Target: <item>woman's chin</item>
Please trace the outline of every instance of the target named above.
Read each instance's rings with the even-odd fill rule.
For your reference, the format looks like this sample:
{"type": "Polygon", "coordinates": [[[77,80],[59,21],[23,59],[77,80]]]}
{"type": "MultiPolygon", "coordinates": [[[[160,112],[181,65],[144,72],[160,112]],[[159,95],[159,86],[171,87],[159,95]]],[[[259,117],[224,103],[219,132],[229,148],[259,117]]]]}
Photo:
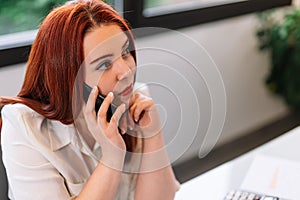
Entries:
{"type": "Polygon", "coordinates": [[[123,96],[118,96],[113,102],[115,105],[120,106],[121,104],[125,104],[126,109],[130,108],[129,107],[129,102],[132,95],[131,93],[131,95],[123,96]]]}

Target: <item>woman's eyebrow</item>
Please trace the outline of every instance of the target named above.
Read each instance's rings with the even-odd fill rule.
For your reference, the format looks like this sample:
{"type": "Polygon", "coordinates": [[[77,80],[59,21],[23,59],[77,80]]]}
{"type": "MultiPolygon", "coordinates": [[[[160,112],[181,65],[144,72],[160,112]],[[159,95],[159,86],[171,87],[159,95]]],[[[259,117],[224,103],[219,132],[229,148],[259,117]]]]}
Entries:
{"type": "Polygon", "coordinates": [[[109,57],[112,57],[114,55],[112,54],[108,54],[103,56],[102,56],[95,59],[90,62],[90,64],[92,64],[99,60],[109,57]]]}
{"type": "MultiPolygon", "coordinates": [[[[112,54],[108,54],[103,56],[102,56],[95,59],[90,62],[90,64],[92,64],[99,60],[109,57],[112,57],[114,55],[112,54]]],[[[122,48],[123,49],[128,45],[129,41],[128,38],[123,45],[122,48]]]]}

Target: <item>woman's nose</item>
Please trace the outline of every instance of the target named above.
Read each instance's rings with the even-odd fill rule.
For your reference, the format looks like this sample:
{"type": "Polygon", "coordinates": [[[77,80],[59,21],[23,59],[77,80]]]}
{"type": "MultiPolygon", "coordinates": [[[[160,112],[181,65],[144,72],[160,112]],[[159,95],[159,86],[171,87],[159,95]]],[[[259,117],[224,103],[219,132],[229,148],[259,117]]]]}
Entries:
{"type": "Polygon", "coordinates": [[[117,59],[114,64],[115,64],[115,68],[117,76],[118,81],[126,78],[131,72],[131,70],[127,63],[124,61],[122,57],[120,57],[119,59],[118,57],[118,61],[117,59]]]}

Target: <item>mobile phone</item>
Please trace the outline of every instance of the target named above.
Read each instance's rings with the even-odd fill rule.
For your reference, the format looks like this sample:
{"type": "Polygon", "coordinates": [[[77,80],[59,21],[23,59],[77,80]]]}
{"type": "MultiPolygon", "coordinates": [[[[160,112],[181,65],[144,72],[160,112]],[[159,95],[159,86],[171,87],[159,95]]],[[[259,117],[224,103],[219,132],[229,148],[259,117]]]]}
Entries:
{"type": "MultiPolygon", "coordinates": [[[[85,83],[83,83],[83,98],[86,103],[92,90],[92,87],[91,87],[85,83]]],[[[109,122],[114,112],[116,111],[117,107],[117,106],[111,103],[107,111],[107,117],[106,117],[108,122],[109,122]]],[[[103,96],[99,93],[96,99],[95,108],[96,113],[97,113],[100,107],[103,102],[105,97],[103,96]]]]}

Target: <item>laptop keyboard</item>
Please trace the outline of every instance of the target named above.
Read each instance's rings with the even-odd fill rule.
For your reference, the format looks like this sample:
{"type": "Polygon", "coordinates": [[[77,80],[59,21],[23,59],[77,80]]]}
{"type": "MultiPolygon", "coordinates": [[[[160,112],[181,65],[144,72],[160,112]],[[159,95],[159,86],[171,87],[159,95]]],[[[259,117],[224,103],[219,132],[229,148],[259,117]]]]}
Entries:
{"type": "Polygon", "coordinates": [[[238,190],[233,190],[229,192],[228,192],[224,200],[281,200],[277,197],[265,195],[260,194],[246,191],[238,190]]]}

